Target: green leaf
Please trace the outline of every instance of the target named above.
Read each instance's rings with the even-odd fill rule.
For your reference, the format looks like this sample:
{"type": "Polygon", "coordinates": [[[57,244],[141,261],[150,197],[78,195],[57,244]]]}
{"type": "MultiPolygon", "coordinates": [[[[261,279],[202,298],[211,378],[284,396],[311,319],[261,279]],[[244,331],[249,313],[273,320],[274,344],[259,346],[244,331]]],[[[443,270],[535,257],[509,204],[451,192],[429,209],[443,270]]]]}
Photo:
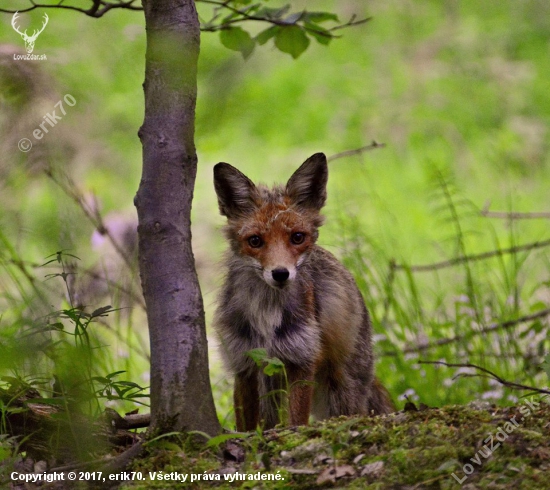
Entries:
{"type": "Polygon", "coordinates": [[[257,365],[261,367],[262,364],[267,357],[268,357],[266,349],[262,348],[255,348],[257,349],[252,349],[246,352],[246,353],[257,365]]]}
{"type": "Polygon", "coordinates": [[[280,360],[277,358],[270,358],[265,361],[267,361],[267,365],[265,367],[263,371],[267,376],[272,376],[279,373],[283,372],[284,368],[284,363],[280,360]]]}
{"type": "Polygon", "coordinates": [[[310,42],[302,28],[295,25],[282,27],[275,37],[275,46],[281,51],[290,54],[295,59],[299,57],[307,48],[310,42]]]}
{"type": "Polygon", "coordinates": [[[106,374],[106,378],[110,380],[115,377],[126,372],[125,370],[120,370],[122,371],[118,371],[111,373],[110,372],[107,376],[106,374]]]}
{"type": "MultiPolygon", "coordinates": [[[[535,312],[535,313],[546,308],[546,303],[542,301],[538,301],[531,305],[530,306],[529,311],[531,312],[535,312]]],[[[550,286],[550,282],[548,285],[550,286]]]]}
{"type": "Polygon", "coordinates": [[[308,21],[312,22],[317,23],[323,22],[331,20],[339,23],[339,19],[337,15],[332,13],[326,12],[304,12],[303,17],[304,21],[308,21]]]}
{"type": "Polygon", "coordinates": [[[129,381],[119,381],[114,383],[113,382],[113,386],[125,386],[131,388],[139,389],[141,390],[145,389],[137,384],[137,383],[129,381]]]}
{"type": "MultiPolygon", "coordinates": [[[[120,387],[116,385],[112,385],[112,386],[119,398],[122,398],[125,392],[120,387]]],[[[112,392],[108,393],[112,395],[112,392]]]]}
{"type": "Polygon", "coordinates": [[[247,59],[253,51],[255,43],[248,32],[239,27],[229,27],[220,31],[220,41],[228,49],[241,52],[244,59],[247,59]]]}
{"type": "MultiPolygon", "coordinates": [[[[151,395],[150,394],[138,392],[139,393],[134,393],[128,394],[126,398],[128,399],[141,398],[150,398],[151,395]]],[[[143,389],[145,389],[144,387],[143,389]]]]}
{"type": "Polygon", "coordinates": [[[276,20],[280,19],[290,10],[291,6],[289,3],[281,8],[270,8],[266,7],[262,8],[255,14],[259,17],[264,17],[268,19],[276,20]]]}
{"type": "Polygon", "coordinates": [[[306,21],[305,26],[307,29],[307,34],[315,38],[320,44],[327,45],[329,44],[333,37],[329,31],[315,24],[310,23],[306,21]]]}
{"type": "Polygon", "coordinates": [[[255,38],[256,42],[260,45],[264,45],[267,41],[277,35],[278,32],[280,31],[281,27],[277,26],[272,26],[267,29],[259,33],[255,38]]]}
{"type": "Polygon", "coordinates": [[[74,255],[67,253],[63,250],[57,252],[46,257],[44,258],[48,259],[51,257],[56,257],[53,259],[48,261],[40,266],[41,267],[42,267],[56,261],[61,264],[63,255],[64,255],[75,258],[75,259],[80,260],[80,258],[74,255]]]}
{"type": "Polygon", "coordinates": [[[88,314],[81,310],[74,308],[70,309],[67,309],[61,310],[64,315],[75,323],[80,323],[82,318],[88,318],[89,316],[88,314]]]}
{"type": "Polygon", "coordinates": [[[107,316],[106,314],[113,311],[111,305],[106,305],[108,306],[101,307],[95,310],[91,313],[90,317],[93,318],[101,316],[107,316]]]}
{"type": "Polygon", "coordinates": [[[246,354],[251,357],[258,367],[262,367],[263,364],[265,364],[263,371],[266,375],[271,376],[278,373],[282,372],[284,369],[284,363],[279,359],[275,357],[268,357],[266,349],[260,348],[249,350],[246,354]]]}

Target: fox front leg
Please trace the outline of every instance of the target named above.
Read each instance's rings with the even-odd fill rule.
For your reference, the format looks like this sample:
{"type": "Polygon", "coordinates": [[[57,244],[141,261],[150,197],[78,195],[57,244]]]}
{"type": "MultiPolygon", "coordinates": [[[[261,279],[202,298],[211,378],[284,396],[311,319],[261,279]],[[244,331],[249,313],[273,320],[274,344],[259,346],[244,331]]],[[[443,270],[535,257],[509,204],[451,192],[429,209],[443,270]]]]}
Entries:
{"type": "Polygon", "coordinates": [[[287,371],[289,386],[289,400],[290,426],[304,425],[308,424],[311,408],[314,389],[313,382],[314,377],[313,370],[306,368],[301,368],[294,366],[287,366],[287,371]]]}
{"type": "Polygon", "coordinates": [[[239,373],[235,375],[234,394],[234,405],[237,431],[251,431],[256,429],[259,421],[259,406],[258,377],[256,372],[251,373],[239,373]]]}

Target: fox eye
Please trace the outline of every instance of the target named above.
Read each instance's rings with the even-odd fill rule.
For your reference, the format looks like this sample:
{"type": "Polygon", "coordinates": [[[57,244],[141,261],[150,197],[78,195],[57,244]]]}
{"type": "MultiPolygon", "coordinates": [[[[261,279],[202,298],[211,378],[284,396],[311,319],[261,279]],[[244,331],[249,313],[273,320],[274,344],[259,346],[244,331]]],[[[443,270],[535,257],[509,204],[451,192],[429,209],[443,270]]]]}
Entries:
{"type": "Polygon", "coordinates": [[[253,248],[257,248],[261,247],[263,243],[262,239],[259,236],[255,235],[254,235],[249,238],[248,237],[248,242],[251,247],[253,248]]]}
{"type": "Polygon", "coordinates": [[[303,243],[305,239],[305,234],[300,232],[296,232],[291,235],[291,242],[294,244],[298,245],[303,243]]]}

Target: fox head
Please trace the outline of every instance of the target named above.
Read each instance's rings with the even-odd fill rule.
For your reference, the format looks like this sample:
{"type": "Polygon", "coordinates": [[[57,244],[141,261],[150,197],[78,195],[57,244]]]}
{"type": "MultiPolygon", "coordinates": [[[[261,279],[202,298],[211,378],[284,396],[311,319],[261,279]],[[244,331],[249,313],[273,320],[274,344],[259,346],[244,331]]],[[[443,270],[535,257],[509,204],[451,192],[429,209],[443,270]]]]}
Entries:
{"type": "Polygon", "coordinates": [[[326,200],[326,187],[328,176],[327,160],[324,154],[318,152],[305,161],[295,172],[284,187],[276,186],[271,189],[261,185],[256,186],[251,180],[234,167],[226,163],[218,163],[214,168],[214,183],[221,215],[227,216],[228,224],[225,230],[234,253],[245,260],[253,267],[268,285],[278,289],[283,289],[294,281],[299,273],[299,269],[318,237],[318,228],[324,223],[320,211],[326,200]]]}

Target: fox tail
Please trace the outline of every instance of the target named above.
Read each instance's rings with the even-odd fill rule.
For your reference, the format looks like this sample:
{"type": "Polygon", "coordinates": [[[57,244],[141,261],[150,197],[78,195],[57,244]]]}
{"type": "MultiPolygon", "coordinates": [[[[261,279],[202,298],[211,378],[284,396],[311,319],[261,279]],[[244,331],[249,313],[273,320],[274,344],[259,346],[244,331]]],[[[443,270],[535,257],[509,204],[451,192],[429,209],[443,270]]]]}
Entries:
{"type": "Polygon", "coordinates": [[[370,394],[369,401],[368,412],[369,414],[378,415],[394,412],[396,409],[387,390],[377,378],[375,378],[372,385],[372,390],[370,394]]]}

